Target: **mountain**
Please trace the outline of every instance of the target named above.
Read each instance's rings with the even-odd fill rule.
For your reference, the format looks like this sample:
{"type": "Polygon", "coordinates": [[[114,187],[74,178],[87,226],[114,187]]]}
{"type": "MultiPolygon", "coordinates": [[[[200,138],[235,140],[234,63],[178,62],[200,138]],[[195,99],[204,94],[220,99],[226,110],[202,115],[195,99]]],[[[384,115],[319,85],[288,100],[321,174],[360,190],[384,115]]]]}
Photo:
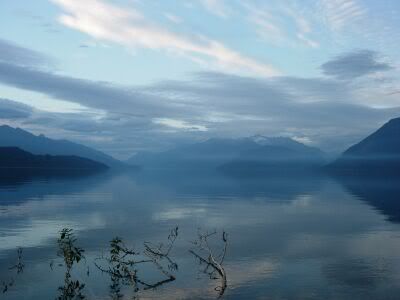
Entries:
{"type": "Polygon", "coordinates": [[[254,141],[258,146],[258,147],[245,151],[240,154],[240,159],[246,159],[258,161],[267,161],[271,160],[275,161],[284,160],[284,161],[291,160],[314,160],[318,161],[323,160],[324,154],[319,148],[311,147],[286,137],[266,137],[258,135],[248,138],[254,141]]]}
{"type": "Polygon", "coordinates": [[[238,156],[221,166],[221,170],[228,174],[237,176],[258,175],[266,174],[271,175],[289,175],[295,173],[307,173],[314,172],[320,168],[325,162],[325,154],[317,148],[308,146],[286,137],[268,137],[256,136],[251,139],[257,143],[257,147],[241,152],[238,156]]]}
{"type": "Polygon", "coordinates": [[[367,175],[380,174],[396,174],[400,175],[400,118],[395,118],[386,123],[379,129],[357,144],[352,146],[342,154],[343,155],[328,167],[333,170],[342,172],[363,174],[367,175]]]}
{"type": "Polygon", "coordinates": [[[38,155],[60,155],[77,156],[100,162],[110,167],[121,167],[125,164],[106,154],[83,145],[64,140],[56,140],[48,138],[43,135],[35,135],[29,132],[19,128],[15,128],[5,125],[0,126],[0,147],[17,147],[33,154],[38,155]]]}
{"type": "Polygon", "coordinates": [[[63,156],[41,155],[35,155],[16,147],[0,147],[0,169],[26,169],[49,170],[104,170],[108,168],[107,165],[84,158],[76,156],[63,156]]]}
{"type": "Polygon", "coordinates": [[[279,163],[291,161],[293,162],[299,159],[313,161],[323,161],[323,153],[318,149],[304,145],[289,138],[277,137],[279,138],[271,138],[259,136],[254,137],[235,139],[222,139],[214,138],[198,143],[177,147],[171,150],[159,153],[139,153],[128,160],[128,163],[140,164],[146,168],[213,168],[232,163],[248,161],[260,163],[269,161],[279,163]]]}
{"type": "Polygon", "coordinates": [[[351,147],[344,152],[344,156],[349,157],[381,157],[385,158],[390,157],[400,157],[400,118],[395,118],[386,123],[382,127],[372,134],[357,144],[351,147]]]}
{"type": "Polygon", "coordinates": [[[203,142],[181,146],[162,152],[142,152],[135,155],[127,161],[130,164],[138,164],[146,168],[162,168],[166,169],[171,168],[207,168],[214,167],[235,157],[239,152],[256,146],[257,145],[253,142],[245,140],[223,139],[210,139],[203,142]]]}

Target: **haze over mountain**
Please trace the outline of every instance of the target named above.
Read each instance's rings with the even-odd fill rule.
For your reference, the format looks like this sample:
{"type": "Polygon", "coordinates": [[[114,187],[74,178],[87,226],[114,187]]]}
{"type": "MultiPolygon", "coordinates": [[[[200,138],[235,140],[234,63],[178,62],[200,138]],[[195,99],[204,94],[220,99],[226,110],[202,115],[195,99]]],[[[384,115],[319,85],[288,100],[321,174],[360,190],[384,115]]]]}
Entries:
{"type": "Polygon", "coordinates": [[[379,129],[357,144],[351,147],[343,153],[341,157],[329,166],[335,170],[348,171],[353,171],[365,173],[386,173],[393,173],[400,174],[400,118],[395,118],[386,123],[379,129]]]}
{"type": "Polygon", "coordinates": [[[67,140],[56,140],[48,138],[43,135],[35,135],[29,132],[19,128],[14,128],[3,124],[0,128],[0,147],[16,147],[36,155],[58,155],[77,156],[99,162],[110,167],[123,167],[123,163],[104,153],[80,144],[74,143],[67,140]]]}
{"type": "Polygon", "coordinates": [[[147,152],[139,153],[129,159],[128,163],[135,164],[139,164],[146,168],[215,168],[233,162],[237,162],[250,161],[258,163],[272,162],[280,164],[302,160],[303,161],[318,162],[322,163],[324,160],[324,154],[319,149],[307,146],[292,139],[283,137],[274,137],[254,136],[249,138],[231,139],[213,138],[203,142],[177,147],[168,151],[157,153],[153,153],[147,152]]]}

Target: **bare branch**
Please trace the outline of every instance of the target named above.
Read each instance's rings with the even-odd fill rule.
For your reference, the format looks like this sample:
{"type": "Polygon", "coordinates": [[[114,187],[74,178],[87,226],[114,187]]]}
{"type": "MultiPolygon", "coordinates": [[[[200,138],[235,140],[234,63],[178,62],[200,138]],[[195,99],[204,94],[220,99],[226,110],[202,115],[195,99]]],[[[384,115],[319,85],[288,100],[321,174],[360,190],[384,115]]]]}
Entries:
{"type": "Polygon", "coordinates": [[[226,255],[228,241],[227,238],[227,233],[224,231],[222,235],[223,247],[220,257],[219,262],[215,257],[211,248],[208,242],[209,238],[217,234],[215,230],[214,232],[202,234],[203,233],[199,232],[198,240],[192,243],[197,247],[198,251],[206,253],[203,256],[193,250],[189,250],[190,253],[199,259],[200,263],[206,264],[206,268],[203,272],[209,274],[210,278],[215,279],[214,273],[217,272],[220,276],[221,282],[221,286],[216,288],[219,293],[219,298],[223,295],[226,289],[227,285],[227,279],[225,270],[222,265],[226,255]],[[214,271],[208,272],[210,266],[214,271]]]}

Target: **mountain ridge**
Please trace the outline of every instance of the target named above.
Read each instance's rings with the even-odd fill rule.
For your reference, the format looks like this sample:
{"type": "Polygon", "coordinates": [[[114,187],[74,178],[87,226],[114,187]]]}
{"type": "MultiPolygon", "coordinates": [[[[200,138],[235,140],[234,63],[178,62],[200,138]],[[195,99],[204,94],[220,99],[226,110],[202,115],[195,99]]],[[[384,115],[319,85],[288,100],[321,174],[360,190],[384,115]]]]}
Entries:
{"type": "Polygon", "coordinates": [[[17,147],[35,155],[67,155],[77,156],[99,162],[111,167],[122,167],[125,165],[120,161],[107,154],[84,145],[73,142],[63,139],[58,140],[49,138],[42,134],[38,135],[33,134],[21,128],[16,128],[6,125],[0,125],[0,147],[17,147]]]}
{"type": "Polygon", "coordinates": [[[145,167],[165,167],[169,168],[178,167],[194,167],[198,168],[213,167],[217,167],[228,163],[232,161],[245,159],[258,160],[267,160],[272,159],[276,161],[281,161],[285,158],[282,154],[290,155],[297,158],[310,158],[314,157],[323,160],[323,152],[317,148],[307,146],[289,138],[281,137],[277,137],[271,138],[263,137],[263,142],[257,141],[252,137],[235,139],[223,138],[211,138],[202,142],[187,145],[178,147],[162,152],[155,153],[145,152],[139,153],[129,159],[129,163],[139,164],[145,167]],[[268,153],[272,156],[268,159],[268,153]]]}
{"type": "Polygon", "coordinates": [[[400,156],[400,118],[395,118],[390,120],[377,130],[358,143],[352,146],[343,153],[343,155],[348,156],[369,156],[376,155],[390,156],[394,155],[396,156],[400,156]]]}
{"type": "Polygon", "coordinates": [[[14,169],[16,168],[20,169],[63,170],[104,170],[108,168],[105,164],[77,156],[36,155],[16,147],[0,147],[0,168],[14,169]]]}
{"type": "Polygon", "coordinates": [[[350,147],[335,161],[327,167],[335,172],[364,175],[400,175],[400,118],[395,118],[390,120],[374,132],[356,144],[350,147]]]}

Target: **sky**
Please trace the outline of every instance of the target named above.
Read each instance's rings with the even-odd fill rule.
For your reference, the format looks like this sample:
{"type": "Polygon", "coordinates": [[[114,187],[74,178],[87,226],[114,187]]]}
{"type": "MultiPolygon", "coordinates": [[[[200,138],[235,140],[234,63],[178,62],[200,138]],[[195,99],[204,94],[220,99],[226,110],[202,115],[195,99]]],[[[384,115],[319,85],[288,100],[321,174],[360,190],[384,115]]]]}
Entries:
{"type": "Polygon", "coordinates": [[[400,3],[395,0],[87,0],[1,0],[0,5],[0,122],[54,138],[67,139],[94,147],[123,160],[140,151],[161,151],[183,143],[190,143],[217,137],[239,138],[259,134],[267,136],[285,136],[332,153],[338,153],[372,132],[391,118],[400,116],[400,75],[399,71],[400,37],[400,3]]]}

